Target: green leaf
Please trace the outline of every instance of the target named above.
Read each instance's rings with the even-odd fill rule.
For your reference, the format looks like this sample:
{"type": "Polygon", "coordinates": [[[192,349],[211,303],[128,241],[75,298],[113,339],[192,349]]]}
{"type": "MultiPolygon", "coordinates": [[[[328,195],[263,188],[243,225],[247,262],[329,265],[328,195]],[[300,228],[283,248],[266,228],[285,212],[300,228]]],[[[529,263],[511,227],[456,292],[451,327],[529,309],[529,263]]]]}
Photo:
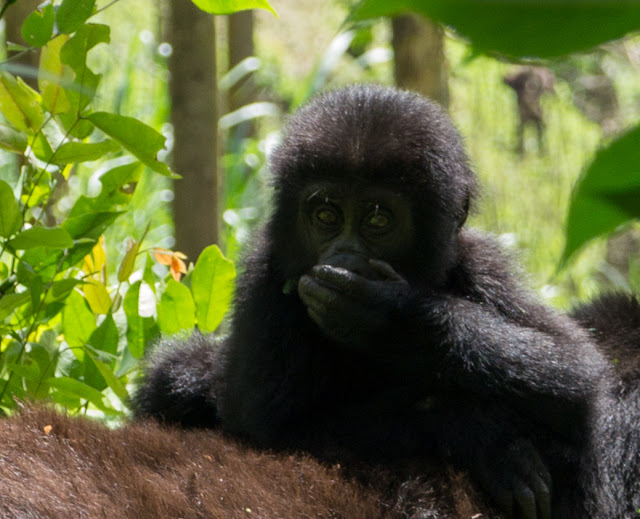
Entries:
{"type": "Polygon", "coordinates": [[[44,113],[40,105],[40,96],[19,78],[15,78],[10,74],[4,71],[0,70],[0,111],[9,123],[19,130],[37,132],[44,122],[44,113]]]}
{"type": "Polygon", "coordinates": [[[5,182],[0,179],[0,237],[4,238],[8,238],[20,229],[22,224],[22,217],[18,203],[15,198],[12,188],[5,182]]]}
{"type": "Polygon", "coordinates": [[[203,250],[198,259],[191,275],[191,289],[195,302],[198,327],[204,332],[212,332],[218,327],[230,305],[233,293],[233,283],[236,274],[233,262],[225,258],[219,248],[215,245],[211,245],[203,250]]]}
{"type": "Polygon", "coordinates": [[[175,178],[180,178],[171,172],[167,165],[158,161],[156,157],[157,153],[164,148],[165,138],[157,131],[138,120],[134,118],[103,112],[97,112],[88,116],[89,120],[104,133],[119,143],[133,155],[153,170],[163,175],[175,178]]]}
{"type": "Polygon", "coordinates": [[[392,2],[388,0],[364,0],[352,11],[351,20],[355,21],[382,16],[391,16],[412,11],[451,26],[471,40],[475,48],[481,51],[494,51],[508,56],[525,57],[554,57],[588,49],[640,29],[640,2],[634,1],[572,0],[527,0],[515,1],[493,0],[402,0],[392,2]]]}
{"type": "MultiPolygon", "coordinates": [[[[81,26],[77,33],[66,42],[60,50],[60,59],[62,63],[71,67],[75,74],[74,86],[65,91],[71,105],[74,109],[72,114],[67,113],[65,117],[60,116],[64,124],[75,123],[78,114],[82,112],[94,97],[100,78],[86,65],[87,55],[90,50],[100,43],[108,43],[110,39],[110,30],[108,26],[97,24],[89,24],[81,26]]],[[[87,120],[81,120],[80,133],[86,133],[87,120]]],[[[75,132],[73,136],[78,136],[75,132]]]]}
{"type": "Polygon", "coordinates": [[[25,150],[27,146],[27,138],[26,134],[11,127],[0,123],[0,147],[11,152],[22,154],[25,150]]]}
{"type": "Polygon", "coordinates": [[[57,25],[60,32],[67,34],[77,31],[92,14],[95,4],[95,0],[64,0],[57,11],[56,16],[57,25]]]}
{"type": "Polygon", "coordinates": [[[97,408],[107,414],[116,415],[122,414],[121,412],[114,409],[103,401],[104,395],[98,390],[70,377],[56,377],[47,379],[45,383],[58,390],[76,396],[89,402],[97,408]]]}
{"type": "Polygon", "coordinates": [[[60,165],[71,163],[78,163],[96,160],[103,158],[104,156],[121,148],[119,144],[111,140],[107,140],[96,143],[68,142],[63,144],[55,151],[50,162],[60,165]]]}
{"type": "Polygon", "coordinates": [[[14,293],[10,293],[5,295],[0,298],[0,322],[13,313],[17,309],[31,301],[30,292],[26,291],[18,294],[14,293]]]}
{"type": "Polygon", "coordinates": [[[68,218],[62,222],[61,227],[67,231],[73,239],[88,238],[96,241],[99,237],[122,213],[114,211],[102,211],[94,213],[90,213],[80,212],[80,206],[78,206],[79,199],[74,206],[68,218]]]}
{"type": "Polygon", "coordinates": [[[84,351],[82,348],[88,341],[90,336],[96,328],[96,322],[94,314],[89,308],[84,298],[77,291],[73,291],[66,300],[62,313],[62,331],[65,340],[73,350],[74,355],[81,361],[84,359],[84,351]]]}
{"type": "Polygon", "coordinates": [[[31,46],[38,47],[45,45],[52,36],[54,24],[54,9],[52,4],[50,2],[42,7],[42,12],[39,8],[30,14],[23,23],[21,33],[24,40],[31,46]]]}
{"type": "Polygon", "coordinates": [[[266,0],[192,0],[194,4],[202,10],[212,14],[219,14],[217,15],[230,14],[240,11],[254,9],[265,9],[277,16],[277,14],[271,6],[266,0]]]}
{"type": "Polygon", "coordinates": [[[116,376],[111,368],[105,363],[95,356],[91,355],[90,357],[95,366],[107,385],[109,386],[123,403],[128,403],[130,397],[126,388],[116,376]]]}
{"type": "Polygon", "coordinates": [[[108,314],[111,308],[111,298],[106,287],[97,280],[87,279],[83,287],[83,292],[88,303],[92,311],[95,315],[108,314]]]}
{"type": "Polygon", "coordinates": [[[561,267],[565,264],[569,257],[588,241],[597,236],[611,232],[621,225],[635,218],[640,218],[640,126],[613,142],[597,154],[594,160],[576,186],[569,210],[567,229],[567,241],[561,260],[561,267]]]}
{"type": "Polygon", "coordinates": [[[174,334],[184,330],[193,330],[196,321],[195,314],[195,305],[191,293],[188,288],[172,279],[170,279],[158,305],[158,325],[161,331],[168,335],[174,334]]]}
{"type": "Polygon", "coordinates": [[[133,357],[137,359],[142,357],[146,347],[158,332],[154,322],[153,318],[140,315],[140,302],[142,282],[137,280],[128,290],[125,296],[123,306],[127,320],[127,346],[133,357]]]}
{"type": "Polygon", "coordinates": [[[45,299],[45,303],[50,304],[56,302],[62,302],[71,294],[73,289],[83,281],[73,278],[68,278],[54,281],[49,289],[45,299]]]}
{"type": "Polygon", "coordinates": [[[69,248],[73,246],[73,240],[67,231],[60,227],[45,228],[43,227],[32,227],[16,235],[16,237],[9,241],[9,245],[16,250],[23,250],[38,247],[47,247],[61,249],[69,248]]]}
{"type": "Polygon", "coordinates": [[[60,35],[49,42],[41,51],[38,75],[38,84],[42,97],[42,104],[49,113],[54,114],[64,113],[72,108],[67,95],[65,88],[71,87],[73,82],[74,72],[69,66],[62,63],[60,57],[61,48],[65,45],[68,40],[68,36],[64,35],[60,35]]]}

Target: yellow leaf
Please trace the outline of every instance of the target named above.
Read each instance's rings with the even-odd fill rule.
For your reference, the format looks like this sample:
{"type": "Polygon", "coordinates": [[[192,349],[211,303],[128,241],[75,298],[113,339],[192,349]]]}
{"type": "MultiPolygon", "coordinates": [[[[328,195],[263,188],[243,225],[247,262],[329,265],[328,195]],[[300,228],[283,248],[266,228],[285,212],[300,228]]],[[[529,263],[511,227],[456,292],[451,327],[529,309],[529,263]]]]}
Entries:
{"type": "Polygon", "coordinates": [[[101,283],[92,279],[87,279],[83,287],[83,291],[86,299],[93,313],[97,315],[100,314],[107,314],[111,307],[111,301],[110,296],[105,286],[101,283]]]}

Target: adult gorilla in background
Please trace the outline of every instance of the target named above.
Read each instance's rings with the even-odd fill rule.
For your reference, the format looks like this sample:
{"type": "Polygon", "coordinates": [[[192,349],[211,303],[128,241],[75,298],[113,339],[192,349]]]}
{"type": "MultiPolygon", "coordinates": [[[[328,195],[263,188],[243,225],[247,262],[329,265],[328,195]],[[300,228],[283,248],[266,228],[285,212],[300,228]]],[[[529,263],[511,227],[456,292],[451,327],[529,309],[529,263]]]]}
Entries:
{"type": "MultiPolygon", "coordinates": [[[[397,483],[419,475],[427,488],[437,488],[446,465],[466,470],[507,516],[536,519],[600,517],[622,517],[617,510],[600,509],[599,469],[594,457],[592,433],[616,375],[585,330],[574,321],[540,304],[531,292],[522,287],[506,257],[492,238],[463,227],[477,191],[476,181],[458,135],[439,107],[415,94],[374,86],[354,86],[318,97],[292,117],[271,162],[274,190],[273,212],[252,243],[238,283],[230,335],[217,346],[213,339],[196,336],[177,345],[170,341],[151,358],[135,401],[136,414],[191,426],[216,426],[265,447],[307,450],[322,459],[336,460],[366,479],[365,464],[382,464],[397,470],[397,483]]],[[[424,511],[424,517],[447,517],[446,512],[424,511]]]]}

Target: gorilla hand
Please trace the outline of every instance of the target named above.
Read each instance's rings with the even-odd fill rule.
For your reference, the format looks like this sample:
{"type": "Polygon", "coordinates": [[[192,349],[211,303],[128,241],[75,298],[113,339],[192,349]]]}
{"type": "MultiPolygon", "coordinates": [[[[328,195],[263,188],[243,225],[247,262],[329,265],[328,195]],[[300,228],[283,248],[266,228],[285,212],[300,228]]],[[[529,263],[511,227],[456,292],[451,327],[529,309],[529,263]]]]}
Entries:
{"type": "Polygon", "coordinates": [[[307,308],[308,314],[327,336],[341,343],[357,346],[362,346],[366,339],[387,327],[393,314],[404,307],[408,299],[410,290],[408,282],[397,273],[388,263],[378,260],[369,260],[369,266],[377,279],[368,279],[344,268],[327,265],[318,265],[313,268],[310,274],[302,276],[298,284],[298,293],[307,308]]]}

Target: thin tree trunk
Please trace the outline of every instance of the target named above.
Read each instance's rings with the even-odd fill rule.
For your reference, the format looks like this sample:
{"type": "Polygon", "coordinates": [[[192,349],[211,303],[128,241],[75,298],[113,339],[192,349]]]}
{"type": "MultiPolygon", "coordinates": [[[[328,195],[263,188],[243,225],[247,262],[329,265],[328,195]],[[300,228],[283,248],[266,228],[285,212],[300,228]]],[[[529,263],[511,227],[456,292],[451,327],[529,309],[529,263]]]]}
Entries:
{"type": "Polygon", "coordinates": [[[206,246],[219,240],[219,184],[217,161],[217,129],[215,43],[215,33],[213,17],[198,9],[188,0],[170,0],[169,40],[173,48],[169,64],[170,72],[171,118],[174,128],[173,169],[183,177],[174,184],[174,215],[176,239],[176,249],[186,253],[193,262],[206,246]]]}
{"type": "MultiPolygon", "coordinates": [[[[21,35],[21,30],[22,24],[28,15],[37,7],[40,2],[39,0],[21,0],[8,7],[4,15],[6,41],[22,45],[27,45],[21,35]]],[[[18,64],[24,66],[29,69],[24,72],[15,74],[21,76],[32,88],[37,88],[37,74],[39,63],[39,50],[34,49],[23,54],[16,60],[12,60],[12,64],[18,64]]]]}
{"type": "Polygon", "coordinates": [[[444,53],[444,39],[442,27],[418,15],[403,15],[392,19],[393,36],[392,41],[395,57],[395,74],[397,85],[403,88],[418,92],[435,100],[444,106],[448,105],[449,95],[448,91],[446,63],[444,53]]]}

